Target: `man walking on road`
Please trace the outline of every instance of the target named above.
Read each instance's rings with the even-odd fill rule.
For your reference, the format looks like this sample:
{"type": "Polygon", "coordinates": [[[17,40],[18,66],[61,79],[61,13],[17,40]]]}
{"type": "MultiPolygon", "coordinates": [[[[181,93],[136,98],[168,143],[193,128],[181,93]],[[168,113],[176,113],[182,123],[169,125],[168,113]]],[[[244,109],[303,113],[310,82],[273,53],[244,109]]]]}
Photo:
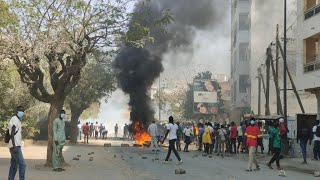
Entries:
{"type": "Polygon", "coordinates": [[[310,143],[309,143],[311,146],[312,138],[311,129],[308,129],[307,125],[306,124],[302,124],[302,126],[301,130],[298,130],[297,138],[297,142],[298,144],[300,140],[300,146],[303,158],[303,160],[302,164],[307,164],[307,159],[306,161],[307,155],[307,145],[308,139],[310,143]]]}
{"type": "Polygon", "coordinates": [[[312,130],[314,135],[313,136],[314,145],[313,152],[314,156],[313,160],[319,160],[320,156],[320,126],[319,122],[320,122],[319,120],[316,120],[316,124],[313,128],[313,130],[312,130]]]}
{"type": "Polygon", "coordinates": [[[156,123],[155,125],[155,121],[152,121],[152,125],[151,123],[148,128],[148,132],[151,137],[151,145],[152,151],[156,151],[155,150],[159,151],[158,146],[158,142],[156,141],[158,141],[157,137],[158,133],[158,129],[156,123]]]}
{"type": "Polygon", "coordinates": [[[20,180],[24,180],[25,178],[25,172],[26,166],[21,149],[22,133],[21,135],[22,129],[21,120],[24,115],[24,109],[21,105],[16,108],[16,115],[12,117],[8,125],[8,128],[10,137],[8,144],[9,142],[8,147],[10,151],[11,155],[11,164],[10,166],[8,180],[14,180],[18,167],[19,169],[19,176],[20,180]]]}
{"type": "Polygon", "coordinates": [[[58,172],[65,171],[65,169],[61,168],[61,156],[62,150],[66,140],[65,133],[65,121],[64,123],[65,112],[66,111],[62,110],[60,112],[59,118],[56,118],[53,122],[53,139],[54,143],[53,144],[52,163],[53,167],[53,171],[58,172]]]}
{"type": "Polygon", "coordinates": [[[268,161],[267,166],[271,169],[273,169],[271,165],[276,161],[277,169],[280,170],[281,170],[280,165],[280,160],[281,144],[279,128],[279,126],[277,122],[275,122],[273,126],[273,128],[270,133],[270,139],[272,139],[272,146],[273,156],[269,162],[268,161]]]}
{"type": "Polygon", "coordinates": [[[175,148],[175,144],[177,139],[178,127],[173,121],[173,117],[171,115],[169,118],[169,124],[167,126],[167,131],[165,136],[162,142],[162,145],[169,134],[169,146],[168,153],[164,162],[166,165],[168,162],[169,158],[171,154],[171,151],[173,151],[178,160],[178,164],[181,164],[182,162],[182,161],[176,149],[175,148]]]}
{"type": "Polygon", "coordinates": [[[235,155],[237,151],[236,152],[237,147],[236,146],[236,140],[238,135],[237,131],[237,127],[235,123],[233,122],[231,122],[230,135],[230,141],[231,139],[230,148],[230,154],[234,153],[235,155]]]}
{"type": "Polygon", "coordinates": [[[261,137],[260,130],[255,124],[255,118],[251,118],[250,122],[250,126],[248,126],[245,133],[246,139],[246,143],[249,150],[249,160],[248,167],[247,171],[252,171],[252,165],[255,164],[256,168],[255,170],[260,170],[260,168],[256,159],[256,155],[257,139],[261,137]]]}

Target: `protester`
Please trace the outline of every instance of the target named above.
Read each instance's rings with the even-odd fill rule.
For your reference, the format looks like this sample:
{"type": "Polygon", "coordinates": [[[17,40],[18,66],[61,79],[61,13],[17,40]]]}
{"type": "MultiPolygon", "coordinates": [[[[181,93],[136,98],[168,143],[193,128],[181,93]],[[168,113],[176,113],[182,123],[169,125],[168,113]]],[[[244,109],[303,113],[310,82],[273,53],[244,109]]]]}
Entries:
{"type": "Polygon", "coordinates": [[[287,143],[287,133],[289,132],[285,123],[284,124],[284,119],[282,118],[279,119],[280,124],[280,128],[281,142],[281,148],[282,146],[280,156],[282,159],[284,155],[284,151],[287,143]]]}
{"type": "Polygon", "coordinates": [[[16,113],[10,120],[8,126],[9,134],[8,138],[9,136],[8,142],[7,140],[9,150],[11,155],[10,167],[9,171],[8,180],[14,180],[15,178],[16,173],[19,167],[19,176],[20,180],[24,180],[25,178],[26,165],[23,156],[21,148],[22,142],[22,126],[21,121],[24,115],[24,109],[21,105],[16,108],[16,113]]]}
{"type": "Polygon", "coordinates": [[[151,143],[150,147],[152,148],[152,151],[159,150],[158,147],[158,139],[157,137],[158,133],[158,129],[156,123],[155,125],[155,121],[152,121],[152,124],[149,125],[148,130],[147,130],[149,134],[151,137],[151,143]]]}
{"type": "Polygon", "coordinates": [[[90,125],[90,136],[91,138],[94,134],[94,126],[92,122],[90,125]]]}
{"type": "Polygon", "coordinates": [[[237,151],[236,143],[238,134],[237,129],[237,127],[235,123],[233,122],[231,122],[230,133],[230,154],[234,153],[235,155],[237,151]]]}
{"type": "Polygon", "coordinates": [[[220,129],[218,131],[219,134],[218,139],[218,149],[219,151],[217,155],[219,156],[220,154],[223,158],[224,157],[225,151],[225,146],[227,134],[227,131],[223,128],[225,128],[224,125],[221,125],[220,129]]]}
{"type": "Polygon", "coordinates": [[[102,131],[102,139],[107,139],[107,136],[108,132],[106,128],[104,126],[104,129],[102,131]]]}
{"type": "Polygon", "coordinates": [[[226,133],[226,137],[225,135],[226,140],[225,141],[226,149],[226,153],[229,154],[231,150],[231,146],[230,142],[231,144],[230,133],[230,128],[231,128],[230,124],[227,124],[226,128],[225,126],[226,133]]]}
{"type": "Polygon", "coordinates": [[[269,139],[268,150],[268,154],[269,156],[271,152],[272,154],[273,140],[271,137],[271,133],[273,129],[273,126],[269,126],[268,130],[269,128],[268,133],[269,139]]]}
{"type": "Polygon", "coordinates": [[[129,125],[125,124],[123,130],[123,139],[124,141],[127,137],[128,139],[128,126],[129,125]]]}
{"type": "MultiPolygon", "coordinates": [[[[262,136],[258,138],[257,139],[257,149],[259,145],[260,146],[261,152],[262,155],[264,153],[264,149],[263,138],[262,136]]],[[[262,125],[262,122],[258,122],[257,125],[257,126],[261,132],[262,125]]],[[[255,151],[258,152],[258,149],[255,151]]]]}
{"type": "Polygon", "coordinates": [[[320,122],[319,120],[316,120],[316,123],[312,130],[313,134],[313,140],[314,144],[313,151],[314,156],[313,160],[319,160],[320,158],[320,126],[319,122],[320,122]]]}
{"type": "Polygon", "coordinates": [[[115,138],[117,138],[118,134],[118,124],[116,124],[115,128],[114,126],[115,138]]]}
{"type": "Polygon", "coordinates": [[[183,131],[185,139],[184,142],[185,142],[185,146],[183,151],[185,152],[189,152],[188,148],[190,143],[191,143],[191,137],[190,137],[192,133],[191,130],[191,128],[189,128],[188,124],[183,131]]]}
{"type": "Polygon", "coordinates": [[[84,135],[84,145],[86,142],[86,140],[88,145],[88,142],[90,130],[89,123],[87,122],[83,127],[82,131],[84,135]]]}
{"type": "Polygon", "coordinates": [[[206,125],[205,131],[202,137],[202,141],[205,147],[204,148],[204,152],[208,154],[209,154],[209,149],[212,144],[212,140],[210,130],[209,126],[208,128],[208,122],[206,125]]]}
{"type": "Polygon", "coordinates": [[[162,143],[162,145],[169,134],[169,146],[167,155],[165,159],[164,163],[167,164],[170,156],[171,155],[171,151],[173,151],[178,160],[178,164],[181,164],[182,162],[182,161],[178,153],[175,148],[175,144],[177,139],[177,136],[178,126],[174,123],[173,118],[171,115],[169,118],[169,124],[167,126],[167,131],[163,140],[162,143]]]}
{"type": "Polygon", "coordinates": [[[211,122],[208,123],[208,127],[210,130],[210,132],[212,144],[209,145],[209,154],[212,154],[213,153],[214,141],[214,130],[213,126],[211,122]]]}
{"type": "Polygon", "coordinates": [[[99,127],[99,133],[101,139],[102,137],[102,132],[104,129],[104,127],[102,123],[101,123],[99,127]]]}
{"type": "Polygon", "coordinates": [[[99,131],[99,125],[97,121],[95,125],[94,124],[94,129],[95,139],[97,140],[98,139],[99,131]]]}
{"type": "Polygon", "coordinates": [[[255,164],[256,168],[255,170],[260,170],[260,168],[256,159],[256,152],[257,142],[257,138],[261,137],[260,130],[255,124],[255,118],[252,117],[250,120],[250,126],[248,126],[245,133],[246,139],[246,143],[249,150],[249,158],[248,167],[247,171],[252,171],[252,165],[255,164]]]}
{"type": "MultiPolygon", "coordinates": [[[[243,134],[242,127],[243,123],[241,122],[239,126],[237,128],[237,132],[238,136],[237,140],[238,142],[237,149],[237,153],[241,152],[239,150],[240,146],[242,146],[243,138],[243,134]]],[[[242,153],[242,148],[241,151],[242,153]]]]}
{"type": "Polygon", "coordinates": [[[81,142],[82,130],[82,126],[79,120],[78,122],[78,126],[77,124],[78,132],[79,139],[81,142]]]}
{"type": "Polygon", "coordinates": [[[202,123],[199,123],[198,125],[199,129],[198,144],[198,150],[201,151],[202,151],[203,142],[202,141],[202,137],[205,131],[205,129],[202,123]]]}
{"type": "Polygon", "coordinates": [[[218,129],[219,131],[219,126],[221,125],[217,124],[216,124],[214,128],[214,134],[213,132],[215,141],[214,144],[214,153],[218,153],[219,147],[219,140],[220,138],[219,133],[218,129]]]}
{"type": "Polygon", "coordinates": [[[176,147],[177,151],[181,151],[181,141],[180,143],[182,136],[183,133],[179,122],[176,123],[176,124],[178,127],[177,136],[176,147]]]}
{"type": "Polygon", "coordinates": [[[311,146],[312,138],[311,130],[308,129],[307,125],[303,123],[302,126],[302,128],[298,131],[297,138],[297,142],[298,144],[300,140],[300,146],[303,158],[303,160],[302,164],[307,164],[307,159],[306,161],[307,155],[307,151],[306,151],[308,139],[311,146]]]}
{"type": "Polygon", "coordinates": [[[272,146],[273,156],[269,162],[268,161],[267,165],[270,169],[274,169],[272,168],[272,164],[276,161],[277,169],[280,170],[281,170],[280,165],[280,160],[281,144],[279,128],[279,124],[276,122],[274,122],[273,128],[270,133],[270,138],[271,138],[273,143],[272,146]]]}
{"type": "Polygon", "coordinates": [[[65,130],[65,121],[64,123],[65,112],[66,111],[62,110],[60,112],[59,118],[56,118],[53,122],[53,142],[54,140],[53,146],[52,161],[53,171],[58,172],[65,171],[65,169],[61,168],[61,159],[62,155],[61,155],[63,147],[66,141],[65,130]]]}

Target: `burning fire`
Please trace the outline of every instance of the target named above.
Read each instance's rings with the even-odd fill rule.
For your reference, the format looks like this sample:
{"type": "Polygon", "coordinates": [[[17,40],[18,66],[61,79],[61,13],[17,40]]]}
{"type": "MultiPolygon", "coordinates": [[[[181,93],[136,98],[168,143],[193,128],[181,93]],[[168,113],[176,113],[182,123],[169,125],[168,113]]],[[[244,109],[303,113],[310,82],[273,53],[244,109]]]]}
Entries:
{"type": "Polygon", "coordinates": [[[133,125],[134,133],[134,138],[137,142],[137,144],[143,145],[145,142],[150,141],[151,141],[151,138],[147,131],[145,130],[143,125],[140,121],[136,121],[136,123],[135,121],[133,125]]]}

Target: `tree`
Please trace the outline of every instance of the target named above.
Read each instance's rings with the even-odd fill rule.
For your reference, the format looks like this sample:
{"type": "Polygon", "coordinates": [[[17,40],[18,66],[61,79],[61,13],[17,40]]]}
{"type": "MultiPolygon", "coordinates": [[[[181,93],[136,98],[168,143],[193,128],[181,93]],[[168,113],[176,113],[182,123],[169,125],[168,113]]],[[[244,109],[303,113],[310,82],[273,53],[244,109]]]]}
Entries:
{"type": "Polygon", "coordinates": [[[109,63],[103,65],[95,63],[92,63],[85,67],[83,72],[82,77],[77,85],[71,92],[67,97],[66,101],[71,111],[71,122],[70,143],[77,143],[77,123],[81,114],[82,114],[84,110],[88,109],[93,103],[98,103],[102,98],[106,98],[116,89],[115,84],[116,86],[116,81],[112,71],[110,67],[111,67],[109,63]]]}
{"type": "Polygon", "coordinates": [[[148,30],[142,26],[138,26],[128,31],[127,25],[132,15],[127,10],[128,4],[133,0],[118,0],[114,1],[106,0],[49,0],[45,1],[33,0],[8,0],[11,10],[17,17],[19,21],[17,25],[4,29],[0,39],[0,56],[13,61],[18,69],[21,81],[28,85],[29,93],[36,99],[42,102],[50,104],[50,109],[48,115],[48,136],[47,157],[46,166],[52,166],[52,145],[53,141],[52,130],[52,121],[57,118],[67,96],[78,83],[81,76],[81,71],[87,63],[87,59],[97,49],[104,50],[106,55],[110,56],[115,52],[115,48],[120,46],[119,39],[124,39],[131,43],[131,37],[128,32],[139,32],[140,39],[133,42],[139,42],[139,45],[143,45],[144,40],[150,40],[148,30]]]}
{"type": "Polygon", "coordinates": [[[11,13],[10,13],[9,9],[9,5],[5,2],[6,1],[0,0],[0,28],[5,27],[7,27],[9,25],[15,24],[17,23],[16,19],[17,20],[15,15],[11,13]]]}
{"type": "MultiPolygon", "coordinates": [[[[199,119],[207,120],[211,120],[211,116],[200,114],[194,114],[193,103],[194,103],[193,84],[188,84],[188,89],[186,92],[186,99],[183,104],[184,111],[183,113],[183,117],[187,119],[194,119],[201,120],[199,119]]],[[[223,113],[223,108],[222,110],[223,105],[223,101],[221,98],[221,88],[219,84],[217,82],[215,89],[217,89],[218,97],[218,111],[219,113],[223,113]]],[[[212,73],[209,71],[205,71],[207,72],[202,72],[197,74],[194,78],[195,79],[212,79],[212,73]]]]}

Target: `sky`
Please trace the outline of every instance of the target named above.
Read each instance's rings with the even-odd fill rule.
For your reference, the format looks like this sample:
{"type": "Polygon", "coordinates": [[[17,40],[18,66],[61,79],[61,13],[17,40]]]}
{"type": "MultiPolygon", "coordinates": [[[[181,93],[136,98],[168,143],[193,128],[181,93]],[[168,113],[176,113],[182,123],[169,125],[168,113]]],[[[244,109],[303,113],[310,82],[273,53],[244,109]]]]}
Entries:
{"type": "MultiPolygon", "coordinates": [[[[210,71],[216,74],[230,74],[230,56],[231,12],[231,5],[230,0],[213,0],[214,2],[213,7],[215,12],[219,17],[218,23],[211,23],[213,25],[201,30],[197,30],[191,44],[193,53],[179,52],[174,52],[170,51],[163,54],[163,59],[164,71],[161,75],[161,86],[164,86],[169,89],[173,89],[176,85],[175,82],[179,82],[179,86],[187,87],[187,83],[192,82],[193,77],[199,72],[210,71]]],[[[118,123],[119,127],[119,132],[122,132],[122,128],[124,124],[129,122],[128,106],[127,103],[129,98],[119,89],[113,93],[107,103],[102,102],[100,112],[97,119],[91,121],[97,121],[105,124],[109,132],[113,133],[115,124],[118,123]]],[[[156,87],[159,80],[155,80],[156,87]]]]}

